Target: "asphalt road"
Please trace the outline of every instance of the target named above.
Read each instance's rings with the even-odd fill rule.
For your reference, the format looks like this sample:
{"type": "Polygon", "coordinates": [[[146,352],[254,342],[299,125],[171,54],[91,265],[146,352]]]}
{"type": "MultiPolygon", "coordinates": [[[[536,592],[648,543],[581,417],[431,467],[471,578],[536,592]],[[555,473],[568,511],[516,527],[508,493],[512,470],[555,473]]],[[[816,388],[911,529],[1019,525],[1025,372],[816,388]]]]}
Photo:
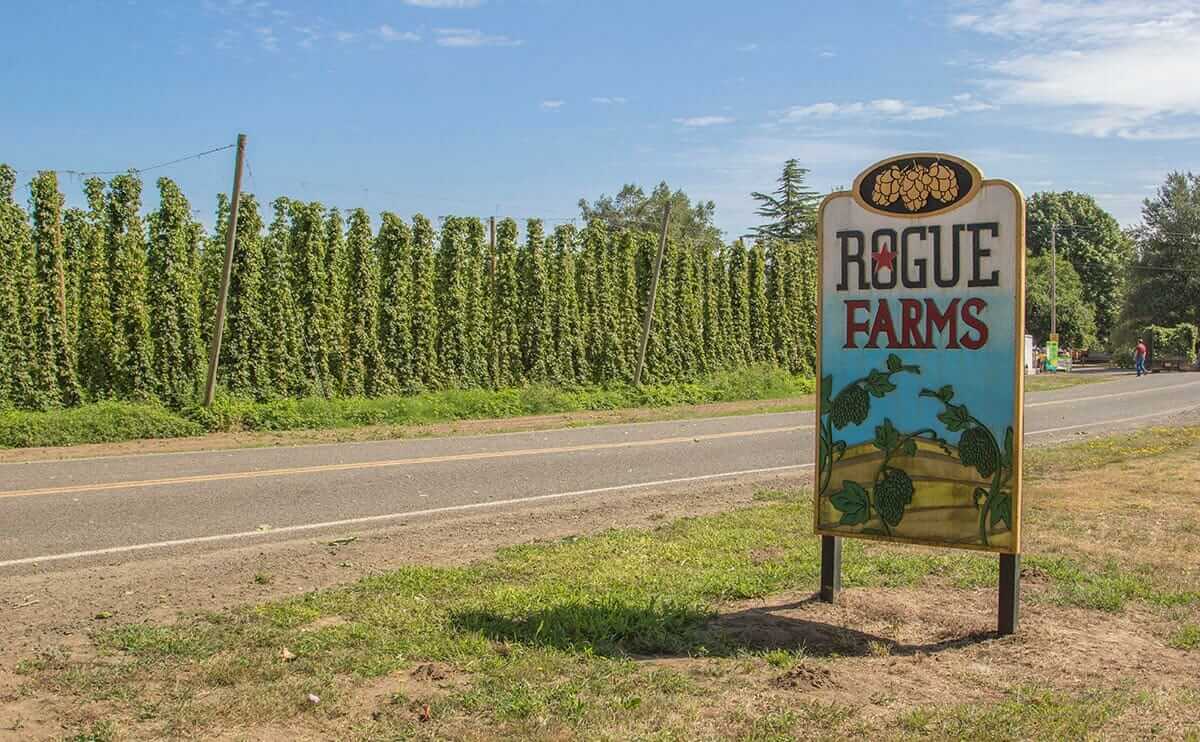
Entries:
{"type": "MultiPolygon", "coordinates": [[[[777,472],[795,474],[813,466],[813,413],[798,412],[479,436],[127,456],[0,465],[0,574],[100,558],[109,563],[167,550],[213,548],[323,533],[359,532],[412,519],[483,508],[513,508],[557,498],[593,497],[645,488],[689,487],[701,482],[777,472]]],[[[1026,446],[1152,424],[1200,410],[1200,374],[1160,374],[1140,379],[1124,374],[1107,382],[1026,395],[1026,446]]]]}

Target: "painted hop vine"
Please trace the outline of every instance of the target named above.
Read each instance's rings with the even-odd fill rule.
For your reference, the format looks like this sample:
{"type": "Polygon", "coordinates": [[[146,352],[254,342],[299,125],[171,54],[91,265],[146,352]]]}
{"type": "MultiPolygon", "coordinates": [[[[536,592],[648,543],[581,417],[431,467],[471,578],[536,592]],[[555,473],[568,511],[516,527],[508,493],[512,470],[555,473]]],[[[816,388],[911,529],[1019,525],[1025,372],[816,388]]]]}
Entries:
{"type": "Polygon", "coordinates": [[[876,205],[886,207],[900,199],[908,211],[917,211],[926,205],[930,197],[946,205],[959,197],[959,184],[954,170],[939,161],[927,166],[915,162],[911,165],[904,168],[894,165],[884,170],[876,176],[872,192],[872,200],[876,205]]]}

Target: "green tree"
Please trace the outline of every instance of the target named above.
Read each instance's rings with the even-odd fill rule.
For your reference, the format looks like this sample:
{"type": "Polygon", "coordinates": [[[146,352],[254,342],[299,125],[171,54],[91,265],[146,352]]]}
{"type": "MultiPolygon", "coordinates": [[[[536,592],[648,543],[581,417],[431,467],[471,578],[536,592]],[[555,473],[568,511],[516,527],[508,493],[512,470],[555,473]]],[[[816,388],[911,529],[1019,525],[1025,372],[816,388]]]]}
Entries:
{"type": "Polygon", "coordinates": [[[765,253],[761,244],[757,244],[749,251],[748,276],[748,313],[751,353],[751,359],[755,362],[768,362],[772,360],[771,345],[771,317],[767,303],[765,264],[765,253]]]}
{"type": "Polygon", "coordinates": [[[1126,346],[1143,327],[1150,324],[1168,326],[1184,323],[1200,324],[1200,174],[1174,172],[1169,175],[1154,197],[1144,201],[1141,226],[1136,232],[1136,259],[1131,270],[1132,284],[1122,316],[1122,330],[1114,340],[1120,347],[1126,346]]]}
{"type": "Polygon", "coordinates": [[[588,328],[586,337],[592,381],[603,383],[613,381],[620,377],[621,340],[614,301],[612,256],[608,248],[610,240],[605,223],[594,219],[583,232],[583,247],[587,261],[588,273],[585,278],[587,288],[588,328]]]}
{"type": "Polygon", "coordinates": [[[1116,220],[1088,195],[1068,191],[1036,193],[1027,200],[1026,236],[1029,253],[1035,256],[1050,252],[1051,229],[1056,228],[1056,253],[1067,258],[1083,282],[1085,300],[1094,309],[1097,339],[1102,343],[1107,342],[1120,313],[1126,288],[1126,277],[1133,254],[1132,242],[1121,230],[1116,220]]]}
{"type": "Polygon", "coordinates": [[[491,355],[488,345],[490,321],[486,314],[490,305],[491,285],[488,279],[490,256],[485,246],[485,231],[482,221],[477,218],[465,218],[465,251],[462,266],[466,288],[465,307],[466,331],[465,380],[468,387],[485,387],[490,383],[489,362],[491,355]]]}
{"type": "Polygon", "coordinates": [[[127,398],[148,398],[157,387],[154,378],[153,349],[149,320],[146,233],[140,214],[142,183],[137,175],[129,173],[115,176],[110,183],[106,204],[107,215],[105,240],[109,253],[108,272],[113,289],[110,294],[113,333],[110,348],[110,362],[112,385],[118,395],[127,398]]]}
{"type": "Polygon", "coordinates": [[[728,289],[730,307],[729,338],[731,366],[736,367],[745,365],[753,361],[750,307],[749,256],[743,242],[737,239],[730,248],[729,257],[728,289]]]}
{"type": "Polygon", "coordinates": [[[781,240],[771,240],[767,243],[766,254],[767,301],[769,315],[772,319],[771,328],[770,358],[779,365],[790,370],[796,369],[799,365],[799,331],[795,324],[796,317],[789,309],[790,294],[787,283],[792,274],[791,265],[795,259],[795,245],[781,240]]]}
{"type": "Polygon", "coordinates": [[[379,270],[373,243],[369,215],[361,208],[353,211],[350,218],[347,239],[347,258],[349,270],[347,284],[347,336],[346,375],[343,393],[347,395],[378,395],[394,389],[395,381],[384,364],[379,345],[379,270]]]}
{"type": "Polygon", "coordinates": [[[413,388],[413,239],[412,230],[395,214],[384,211],[377,241],[381,276],[380,307],[380,346],[385,365],[401,389],[413,388]]]}
{"type": "Polygon", "coordinates": [[[576,279],[577,275],[575,243],[578,235],[573,225],[565,224],[556,228],[553,235],[554,249],[554,267],[551,280],[551,313],[554,344],[554,359],[553,377],[556,382],[566,384],[582,381],[585,371],[586,363],[576,279]]]}
{"type": "Polygon", "coordinates": [[[217,199],[214,230],[204,241],[200,262],[200,304],[202,335],[207,347],[211,342],[220,282],[223,270],[230,211],[229,199],[224,193],[217,193],[217,199]]]}
{"type": "Polygon", "coordinates": [[[434,232],[428,219],[420,214],[413,217],[412,284],[412,345],[413,349],[411,374],[415,383],[428,387],[437,387],[439,383],[439,365],[437,353],[439,311],[436,290],[438,278],[434,252],[434,232]]]}
{"type": "Polygon", "coordinates": [[[160,197],[160,208],[149,218],[149,298],[154,310],[150,316],[150,332],[154,347],[154,365],[158,396],[169,405],[182,406],[194,398],[205,361],[201,337],[198,278],[198,254],[199,226],[192,217],[190,205],[177,185],[169,179],[161,178],[157,181],[160,197]]]}
{"type": "Polygon", "coordinates": [[[256,198],[251,194],[242,194],[240,198],[223,340],[220,351],[220,372],[230,392],[251,395],[259,399],[270,398],[271,387],[267,371],[266,348],[273,339],[269,336],[265,309],[266,291],[264,275],[265,251],[262,234],[263,224],[256,198]]]}
{"type": "Polygon", "coordinates": [[[526,239],[518,251],[517,270],[520,285],[518,303],[521,333],[521,352],[525,368],[531,381],[542,383],[549,381],[553,377],[554,359],[552,316],[552,296],[551,269],[552,257],[548,253],[542,221],[537,219],[529,219],[526,228],[526,239]]]}
{"type": "Polygon", "coordinates": [[[78,361],[81,292],[84,275],[85,261],[90,233],[87,210],[75,208],[66,208],[63,213],[63,226],[66,310],[68,333],[78,361]]]}
{"type": "Polygon", "coordinates": [[[342,214],[336,207],[330,207],[326,217],[326,262],[325,269],[326,291],[324,328],[328,336],[327,349],[334,393],[342,394],[347,372],[348,334],[347,316],[348,302],[346,285],[349,273],[347,245],[342,214]]]}
{"type": "Polygon", "coordinates": [[[0,409],[15,406],[25,406],[33,402],[35,396],[29,372],[29,344],[27,340],[32,318],[29,311],[33,282],[29,225],[25,212],[14,199],[15,173],[11,167],[0,163],[0,409]]]}
{"type": "Polygon", "coordinates": [[[718,328],[716,333],[717,359],[721,367],[729,367],[734,363],[735,353],[730,275],[728,261],[729,248],[722,246],[714,251],[713,281],[716,285],[716,311],[718,328]]]}
{"type": "Polygon", "coordinates": [[[816,238],[816,218],[820,196],[805,184],[809,170],[801,167],[796,159],[789,159],[785,163],[775,191],[771,195],[753,191],[751,197],[760,204],[756,214],[770,220],[754,228],[752,233],[760,240],[776,239],[797,241],[816,238]]]}
{"type": "Polygon", "coordinates": [[[491,376],[494,386],[507,387],[519,384],[524,380],[524,365],[521,346],[520,302],[521,297],[517,266],[517,223],[511,219],[504,219],[498,224],[494,260],[494,277],[491,293],[490,358],[492,367],[491,376]]]}
{"type": "Polygon", "coordinates": [[[293,396],[307,393],[306,374],[303,369],[303,339],[292,289],[290,236],[291,228],[288,218],[290,202],[285,198],[279,198],[272,202],[273,218],[268,230],[263,253],[264,320],[269,340],[264,353],[266,379],[265,383],[270,396],[293,396]]]}
{"type": "Polygon", "coordinates": [[[66,273],[62,216],[64,198],[59,190],[56,173],[42,170],[31,182],[32,240],[34,251],[35,281],[32,330],[29,339],[33,352],[32,374],[37,407],[48,407],[78,404],[82,399],[76,376],[76,361],[72,334],[68,325],[66,289],[66,273]]]}
{"type": "Polygon", "coordinates": [[[642,316],[639,311],[641,304],[637,289],[638,233],[632,230],[625,230],[610,241],[611,260],[613,265],[613,289],[616,293],[615,306],[620,352],[619,364],[621,380],[629,382],[633,380],[640,343],[642,316]]]}
{"type": "Polygon", "coordinates": [[[714,226],[715,204],[712,200],[693,202],[683,190],[672,191],[666,182],[661,182],[648,196],[639,185],[625,184],[614,198],[603,194],[591,204],[584,198],[578,202],[584,222],[589,224],[596,219],[604,222],[609,232],[618,233],[623,229],[659,231],[664,209],[669,202],[671,210],[667,236],[678,241],[687,240],[699,244],[718,244],[721,240],[721,231],[714,226]]]}
{"type": "Polygon", "coordinates": [[[289,204],[291,230],[289,240],[290,259],[293,285],[292,291],[301,333],[300,361],[306,388],[314,387],[324,396],[329,397],[334,386],[330,368],[330,334],[326,325],[333,310],[328,305],[328,282],[326,272],[326,231],[324,222],[325,208],[321,203],[293,201],[289,204]]]}
{"type": "MultiPolygon", "coordinates": [[[[1064,256],[1059,255],[1056,263],[1057,325],[1061,348],[1086,348],[1095,342],[1096,326],[1092,306],[1085,300],[1085,291],[1081,278],[1064,256]]],[[[1026,331],[1040,342],[1045,342],[1050,333],[1050,255],[1031,257],[1026,264],[1026,331]]]]}
{"type": "Polygon", "coordinates": [[[446,218],[442,225],[435,295],[438,305],[437,357],[440,365],[439,377],[447,387],[453,388],[467,385],[470,379],[469,364],[468,293],[470,289],[469,268],[470,262],[467,245],[466,220],[452,216],[446,218]]]}
{"type": "Polygon", "coordinates": [[[113,357],[111,351],[113,339],[111,285],[109,273],[108,247],[106,241],[105,184],[100,178],[91,177],[84,184],[88,205],[85,235],[86,242],[80,257],[79,325],[77,351],[80,383],[93,398],[107,396],[112,393],[113,357]]]}
{"type": "Polygon", "coordinates": [[[698,276],[700,283],[702,323],[702,345],[705,362],[705,370],[709,372],[719,369],[723,364],[723,351],[721,347],[720,307],[719,298],[720,285],[724,282],[724,275],[718,271],[717,250],[709,246],[698,246],[697,252],[698,268],[698,276]]]}
{"type": "Polygon", "coordinates": [[[670,302],[673,313],[673,329],[672,344],[678,356],[679,371],[685,378],[693,376],[703,368],[702,348],[703,338],[701,304],[695,267],[694,251],[690,244],[675,245],[674,253],[673,290],[670,302]]]}
{"type": "Polygon", "coordinates": [[[786,297],[785,302],[791,325],[796,334],[797,352],[795,363],[790,370],[795,374],[808,375],[815,372],[815,361],[817,270],[816,244],[813,240],[793,244],[793,251],[787,267],[784,282],[786,297]]]}

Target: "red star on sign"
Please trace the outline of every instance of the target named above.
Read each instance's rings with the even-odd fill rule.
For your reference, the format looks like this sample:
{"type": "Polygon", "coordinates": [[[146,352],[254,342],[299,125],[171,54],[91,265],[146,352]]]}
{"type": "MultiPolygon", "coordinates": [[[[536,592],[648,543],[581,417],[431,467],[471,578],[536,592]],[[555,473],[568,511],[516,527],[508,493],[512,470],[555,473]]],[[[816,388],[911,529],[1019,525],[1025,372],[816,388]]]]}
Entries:
{"type": "Polygon", "coordinates": [[[872,258],[878,270],[885,268],[894,271],[894,262],[896,255],[891,249],[890,245],[885,244],[880,251],[873,253],[872,258]]]}

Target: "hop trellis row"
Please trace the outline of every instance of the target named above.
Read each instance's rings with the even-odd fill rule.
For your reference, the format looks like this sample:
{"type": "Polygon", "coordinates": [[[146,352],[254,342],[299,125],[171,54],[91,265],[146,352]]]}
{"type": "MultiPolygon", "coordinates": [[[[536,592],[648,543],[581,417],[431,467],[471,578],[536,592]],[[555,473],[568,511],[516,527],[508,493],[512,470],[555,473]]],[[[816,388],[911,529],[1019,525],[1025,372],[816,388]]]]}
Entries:
{"type": "MultiPolygon", "coordinates": [[[[569,385],[627,383],[632,380],[658,238],[652,233],[615,229],[598,220],[580,229],[564,224],[547,236],[540,221],[498,220],[494,253],[481,219],[447,216],[438,228],[419,213],[409,221],[385,212],[376,225],[362,208],[346,212],[317,203],[279,197],[268,205],[245,193],[238,218],[235,257],[218,382],[226,393],[259,399],[392,394],[435,388],[505,387],[531,383],[569,385]]],[[[30,185],[28,210],[19,202],[14,171],[0,164],[0,407],[41,409],[103,399],[158,400],[174,408],[196,403],[204,369],[229,217],[228,199],[218,195],[216,224],[206,235],[180,188],[168,178],[158,179],[159,207],[143,216],[141,180],[133,173],[85,182],[86,209],[67,209],[54,173],[40,173],[30,185]]],[[[815,330],[815,255],[812,243],[700,244],[671,241],[663,263],[644,380],[663,384],[756,363],[775,364],[797,374],[812,374],[815,330]]]]}

